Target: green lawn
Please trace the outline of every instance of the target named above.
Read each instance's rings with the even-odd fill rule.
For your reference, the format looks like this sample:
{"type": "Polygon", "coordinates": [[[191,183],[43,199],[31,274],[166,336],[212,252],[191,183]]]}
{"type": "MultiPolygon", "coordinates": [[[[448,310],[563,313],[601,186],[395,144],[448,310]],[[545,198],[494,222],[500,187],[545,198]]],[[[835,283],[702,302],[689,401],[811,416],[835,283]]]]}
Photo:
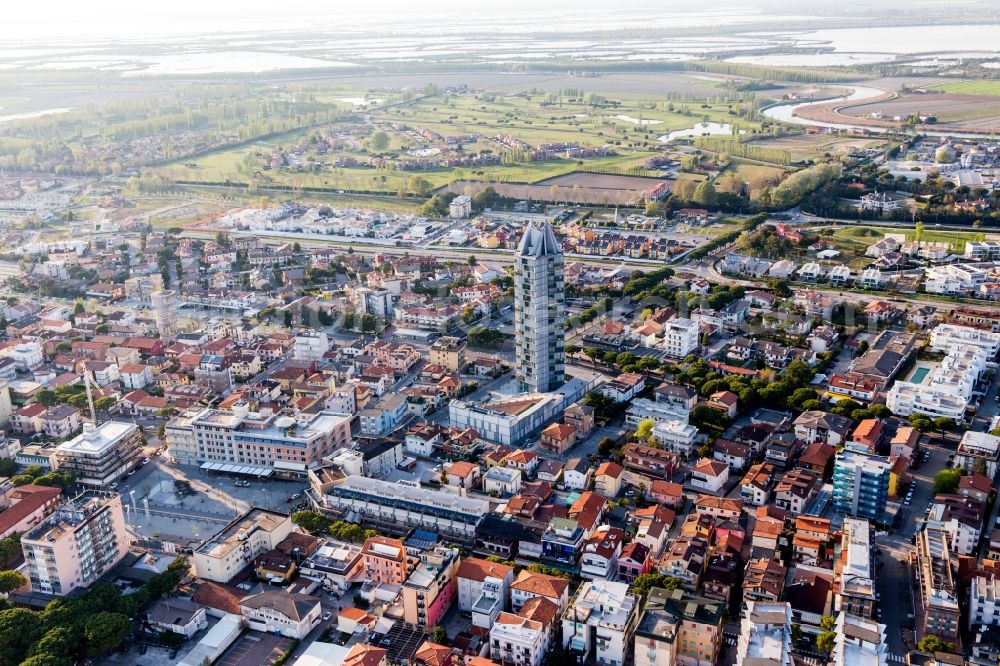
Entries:
{"type": "Polygon", "coordinates": [[[951,93],[974,95],[991,95],[1000,96],[1000,80],[955,80],[933,86],[933,89],[951,93]]]}

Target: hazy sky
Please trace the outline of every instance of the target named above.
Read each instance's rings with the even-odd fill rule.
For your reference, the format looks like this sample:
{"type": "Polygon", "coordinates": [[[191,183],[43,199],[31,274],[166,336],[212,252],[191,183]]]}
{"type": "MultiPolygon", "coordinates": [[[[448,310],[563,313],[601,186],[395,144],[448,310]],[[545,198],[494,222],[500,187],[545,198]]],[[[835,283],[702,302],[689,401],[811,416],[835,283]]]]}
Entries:
{"type": "MultiPolygon", "coordinates": [[[[375,2],[356,2],[348,0],[167,0],[0,0],[3,6],[0,22],[0,50],[8,42],[58,48],[60,37],[122,39],[196,33],[270,29],[335,28],[339,19],[358,25],[358,16],[370,16],[371,20],[359,21],[363,25],[377,28],[381,19],[389,25],[419,11],[429,26],[446,25],[448,15],[468,19],[472,16],[483,16],[482,25],[488,27],[488,14],[500,12],[526,20],[540,12],[570,12],[579,16],[593,9],[596,16],[606,18],[622,15],[642,26],[643,15],[661,16],[665,14],[711,12],[728,9],[743,12],[776,8],[782,14],[829,14],[831,6],[828,0],[719,0],[713,3],[693,3],[689,0],[564,0],[382,0],[375,2]]],[[[835,16],[850,16],[853,10],[900,5],[905,0],[840,0],[835,16]]],[[[942,3],[953,6],[994,0],[906,0],[910,12],[918,6],[934,6],[942,3]]],[[[557,27],[540,20],[538,27],[557,27]]]]}
{"type": "MultiPolygon", "coordinates": [[[[36,3],[25,0],[4,0],[0,33],[16,37],[73,34],[111,34],[124,25],[144,25],[151,33],[170,34],[188,24],[195,30],[199,24],[223,25],[238,30],[251,26],[258,28],[264,23],[279,29],[283,26],[297,26],[310,19],[320,19],[326,22],[336,21],[337,16],[354,18],[365,15],[392,17],[415,12],[443,14],[486,14],[497,11],[527,13],[543,10],[566,10],[583,13],[589,8],[601,8],[606,16],[609,6],[606,0],[419,0],[380,0],[371,3],[342,0],[222,0],[170,0],[166,2],[151,2],[147,0],[42,0],[36,3]]],[[[663,12],[695,12],[705,10],[685,0],[619,0],[615,7],[663,12]]],[[[745,8],[778,4],[790,5],[790,0],[724,0],[713,5],[711,9],[729,6],[745,8]]]]}

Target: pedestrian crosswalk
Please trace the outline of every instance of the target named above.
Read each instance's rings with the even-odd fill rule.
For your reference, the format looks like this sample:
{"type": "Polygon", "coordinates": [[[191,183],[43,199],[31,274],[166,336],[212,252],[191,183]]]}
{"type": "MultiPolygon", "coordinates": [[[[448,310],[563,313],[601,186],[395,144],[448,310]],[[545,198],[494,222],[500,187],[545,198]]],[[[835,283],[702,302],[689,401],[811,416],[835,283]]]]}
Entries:
{"type": "Polygon", "coordinates": [[[892,653],[887,653],[887,661],[890,663],[897,663],[902,664],[906,663],[905,657],[892,653]]]}

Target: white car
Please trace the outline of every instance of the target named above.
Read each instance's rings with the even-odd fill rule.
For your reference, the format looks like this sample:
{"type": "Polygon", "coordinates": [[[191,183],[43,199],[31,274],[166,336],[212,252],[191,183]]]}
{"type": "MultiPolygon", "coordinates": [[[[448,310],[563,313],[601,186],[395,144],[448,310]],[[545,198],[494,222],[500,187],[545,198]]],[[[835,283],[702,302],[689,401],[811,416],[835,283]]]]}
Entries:
{"type": "Polygon", "coordinates": [[[323,621],[327,621],[331,619],[332,615],[332,611],[326,611],[322,616],[323,621]]]}

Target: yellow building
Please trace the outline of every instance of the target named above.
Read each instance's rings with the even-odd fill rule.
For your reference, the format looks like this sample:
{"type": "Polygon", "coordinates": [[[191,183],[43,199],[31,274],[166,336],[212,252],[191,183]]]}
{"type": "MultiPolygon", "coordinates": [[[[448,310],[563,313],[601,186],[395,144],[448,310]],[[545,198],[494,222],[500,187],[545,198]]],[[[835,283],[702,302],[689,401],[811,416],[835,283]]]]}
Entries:
{"type": "Polygon", "coordinates": [[[460,372],[464,366],[465,362],[465,342],[459,338],[447,336],[444,336],[437,339],[430,348],[430,363],[442,366],[453,372],[460,372]]]}

